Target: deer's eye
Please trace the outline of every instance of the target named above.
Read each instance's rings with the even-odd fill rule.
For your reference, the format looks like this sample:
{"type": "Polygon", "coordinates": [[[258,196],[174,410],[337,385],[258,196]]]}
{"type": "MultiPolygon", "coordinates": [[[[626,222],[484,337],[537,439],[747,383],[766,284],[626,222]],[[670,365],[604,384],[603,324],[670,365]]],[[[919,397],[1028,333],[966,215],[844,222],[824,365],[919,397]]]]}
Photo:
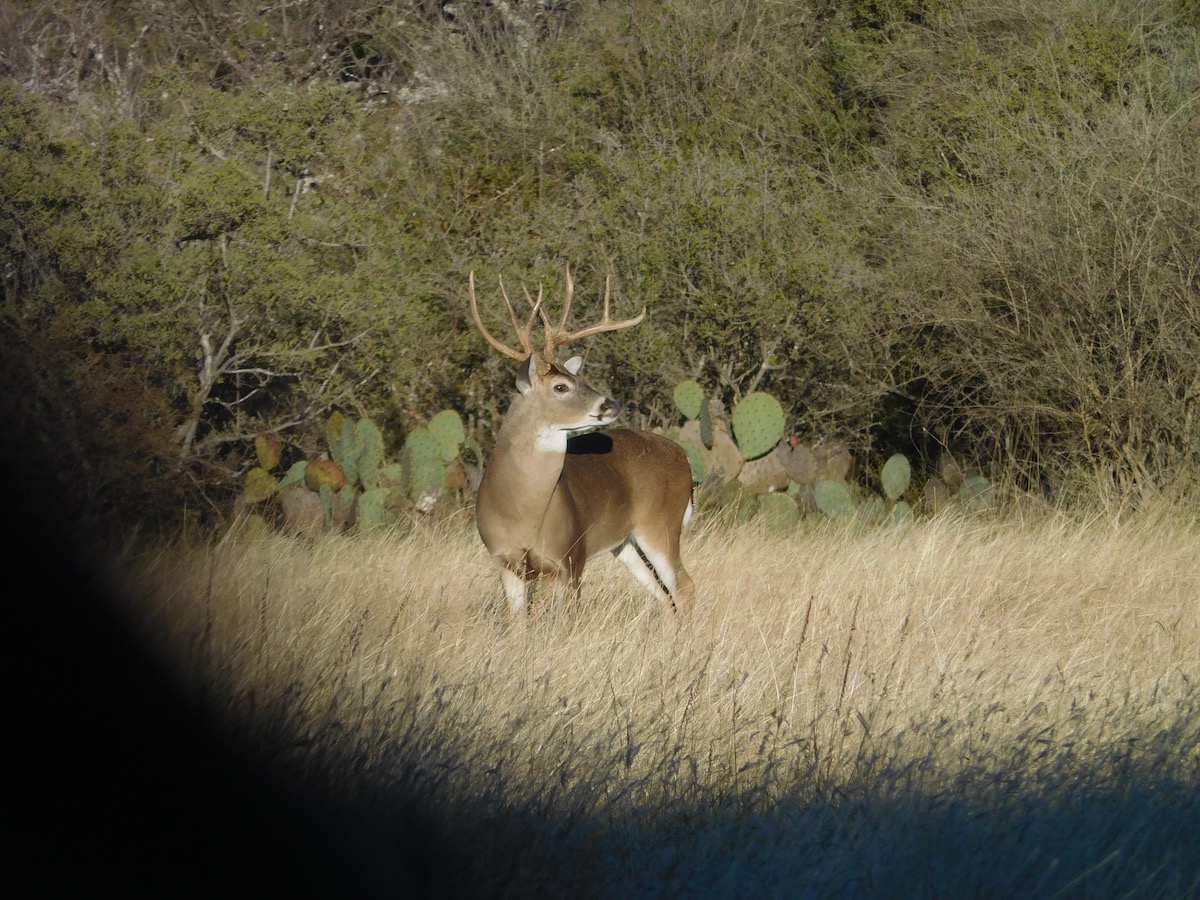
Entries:
{"type": "Polygon", "coordinates": [[[564,394],[570,392],[570,387],[568,384],[561,382],[554,384],[553,389],[557,394],[564,394]]]}

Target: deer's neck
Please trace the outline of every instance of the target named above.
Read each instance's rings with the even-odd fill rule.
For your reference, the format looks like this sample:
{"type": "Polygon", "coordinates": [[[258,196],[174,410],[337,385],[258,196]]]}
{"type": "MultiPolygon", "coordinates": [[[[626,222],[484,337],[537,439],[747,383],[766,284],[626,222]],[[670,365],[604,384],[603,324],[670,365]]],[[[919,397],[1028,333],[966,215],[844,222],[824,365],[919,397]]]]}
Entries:
{"type": "Polygon", "coordinates": [[[477,499],[477,521],[485,542],[494,555],[533,548],[537,543],[537,538],[564,465],[567,437],[564,431],[547,427],[527,404],[524,397],[518,396],[512,403],[499,431],[493,456],[483,476],[477,499]]]}

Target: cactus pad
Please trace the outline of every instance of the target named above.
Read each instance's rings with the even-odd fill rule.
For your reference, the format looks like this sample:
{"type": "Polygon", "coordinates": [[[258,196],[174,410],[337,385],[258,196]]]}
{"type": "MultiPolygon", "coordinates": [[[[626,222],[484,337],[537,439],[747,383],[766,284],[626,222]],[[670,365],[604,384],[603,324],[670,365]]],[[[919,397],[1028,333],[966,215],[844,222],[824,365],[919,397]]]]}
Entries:
{"type": "Polygon", "coordinates": [[[811,447],[805,444],[796,443],[789,447],[784,458],[784,466],[793,482],[803,485],[812,485],[818,478],[817,463],[816,458],[811,447]]]}
{"type": "Polygon", "coordinates": [[[308,463],[305,472],[305,483],[311,490],[318,491],[327,486],[332,492],[338,490],[346,484],[344,472],[333,460],[313,460],[308,463]]]}
{"type": "Polygon", "coordinates": [[[762,391],[749,394],[734,407],[732,414],[733,434],[744,459],[751,460],[764,455],[772,450],[783,437],[785,425],[783,410],[778,400],[771,395],[762,391]]]}
{"type": "Polygon", "coordinates": [[[735,480],[727,483],[723,488],[720,502],[733,524],[740,524],[750,520],[757,510],[757,504],[755,496],[749,492],[743,484],[735,480]]]}
{"type": "Polygon", "coordinates": [[[853,465],[853,457],[848,446],[845,441],[835,439],[819,445],[814,450],[817,466],[818,480],[845,480],[848,476],[853,465]]]}
{"type": "Polygon", "coordinates": [[[911,465],[904,455],[897,453],[890,457],[882,467],[880,475],[881,484],[884,494],[889,501],[896,501],[907,491],[911,478],[911,465]]]}
{"type": "Polygon", "coordinates": [[[824,479],[817,482],[813,487],[816,503],[821,512],[832,518],[836,518],[852,514],[855,508],[855,502],[847,484],[843,481],[828,479],[824,479]]]}
{"type": "Polygon", "coordinates": [[[388,503],[391,491],[388,487],[368,489],[358,496],[356,520],[359,531],[364,531],[379,527],[387,523],[388,503]]]}
{"type": "Polygon", "coordinates": [[[711,407],[708,403],[704,403],[701,407],[698,421],[700,429],[701,443],[704,448],[711,450],[714,442],[714,427],[711,407]]]}
{"type": "Polygon", "coordinates": [[[720,472],[725,482],[730,482],[737,477],[744,463],[741,453],[733,440],[726,431],[716,430],[713,434],[713,440],[710,452],[710,470],[720,472]]]}
{"type": "Polygon", "coordinates": [[[960,497],[966,502],[969,509],[974,512],[982,511],[991,507],[993,500],[993,492],[991,484],[984,475],[976,474],[965,476],[959,492],[960,497]]]}
{"type": "Polygon", "coordinates": [[[343,448],[343,439],[344,431],[347,421],[341,412],[335,410],[330,416],[325,425],[325,433],[326,441],[334,461],[340,464],[343,448]]]}
{"type": "Polygon", "coordinates": [[[882,522],[887,515],[888,511],[883,498],[875,495],[870,495],[862,500],[856,507],[856,513],[859,521],[865,525],[873,526],[882,522]]]}
{"type": "Polygon", "coordinates": [[[926,482],[923,492],[924,509],[929,513],[935,513],[945,508],[950,502],[953,495],[950,489],[941,478],[933,477],[926,482]]]}
{"type": "Polygon", "coordinates": [[[242,502],[249,504],[253,504],[261,502],[272,496],[278,487],[278,480],[264,468],[260,466],[251,469],[247,474],[246,480],[242,495],[242,502]]]}
{"type": "Polygon", "coordinates": [[[800,511],[795,501],[786,493],[776,493],[762,494],[758,500],[760,513],[766,530],[770,533],[778,535],[786,534],[793,529],[800,519],[800,511]]]}
{"type": "Polygon", "coordinates": [[[273,433],[260,433],[255,438],[255,450],[258,463],[261,468],[268,471],[272,470],[279,464],[283,445],[282,437],[273,433]]]}
{"type": "Polygon", "coordinates": [[[691,420],[698,418],[706,404],[703,387],[697,382],[693,380],[687,380],[678,384],[674,389],[673,396],[676,406],[686,419],[691,420]]]}
{"type": "Polygon", "coordinates": [[[439,456],[443,463],[448,463],[458,457],[459,448],[466,436],[462,421],[457,411],[450,409],[445,409],[436,414],[430,421],[426,427],[436,442],[439,456]]]}
{"type": "Polygon", "coordinates": [[[409,466],[409,497],[415,501],[419,498],[433,491],[440,492],[445,486],[445,469],[440,455],[437,441],[426,427],[419,427],[411,432],[406,439],[405,448],[409,466]]]}
{"type": "Polygon", "coordinates": [[[905,501],[902,500],[895,503],[889,513],[889,517],[893,525],[902,528],[911,525],[914,519],[914,514],[911,505],[905,501]]]}
{"type": "Polygon", "coordinates": [[[683,448],[687,455],[692,471],[692,477],[693,483],[700,483],[704,481],[707,476],[707,468],[702,451],[693,444],[678,437],[675,441],[683,448]]]}
{"type": "Polygon", "coordinates": [[[384,464],[384,445],[382,435],[377,425],[370,418],[363,418],[355,424],[353,439],[356,449],[354,454],[357,479],[364,489],[372,489],[379,486],[379,473],[384,464]]]}
{"type": "Polygon", "coordinates": [[[757,495],[786,490],[789,482],[789,477],[782,463],[780,448],[776,447],[776,451],[744,463],[737,477],[751,492],[757,495]]]}
{"type": "Polygon", "coordinates": [[[303,486],[306,480],[307,460],[300,460],[293,464],[277,485],[276,490],[282,494],[285,489],[297,486],[303,486]]]}

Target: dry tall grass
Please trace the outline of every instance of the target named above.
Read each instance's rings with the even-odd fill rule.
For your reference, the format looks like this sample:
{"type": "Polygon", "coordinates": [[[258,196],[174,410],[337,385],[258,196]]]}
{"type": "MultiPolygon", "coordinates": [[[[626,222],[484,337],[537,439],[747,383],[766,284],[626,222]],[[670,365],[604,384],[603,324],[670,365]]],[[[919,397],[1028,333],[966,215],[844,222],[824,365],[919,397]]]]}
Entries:
{"type": "Polygon", "coordinates": [[[120,575],[130,613],[174,674],[212,706],[222,732],[253,751],[284,783],[340,800],[387,841],[416,840],[436,860],[424,874],[430,893],[463,896],[1196,896],[1200,880],[1200,533],[1176,520],[1078,523],[1050,516],[1034,522],[937,520],[901,532],[812,527],[782,541],[744,529],[698,528],[689,535],[685,558],[700,587],[694,619],[672,625],[613,560],[592,563],[579,609],[546,606],[525,630],[508,626],[498,580],[475,533],[464,523],[310,543],[279,537],[177,545],[131,556],[120,575]]]}

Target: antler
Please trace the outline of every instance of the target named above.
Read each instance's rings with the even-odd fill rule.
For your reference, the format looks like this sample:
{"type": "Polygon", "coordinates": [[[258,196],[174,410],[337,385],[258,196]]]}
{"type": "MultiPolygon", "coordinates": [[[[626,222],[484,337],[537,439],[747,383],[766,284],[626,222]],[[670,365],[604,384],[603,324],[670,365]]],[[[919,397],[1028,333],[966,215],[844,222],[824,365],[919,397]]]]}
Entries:
{"type": "MultiPolygon", "coordinates": [[[[532,309],[529,318],[523,326],[519,323],[514,309],[508,298],[501,278],[500,287],[515,331],[522,348],[521,352],[506,345],[491,335],[482,322],[478,311],[474,285],[474,275],[472,270],[469,277],[469,296],[472,315],[474,322],[488,343],[505,355],[522,362],[535,353],[530,332],[535,318],[541,313],[545,323],[545,313],[540,309],[542,298],[541,289],[536,302],[529,298],[532,309]]],[[[529,297],[528,290],[525,295],[529,297]]]]}
{"type": "Polygon", "coordinates": [[[570,312],[573,298],[574,284],[568,264],[565,269],[566,291],[562,315],[557,326],[551,326],[543,311],[542,318],[546,335],[545,355],[547,360],[554,362],[556,349],[591,335],[628,328],[637,325],[645,318],[646,311],[645,305],[639,315],[631,319],[612,321],[610,314],[610,295],[611,277],[606,275],[603,317],[599,323],[571,332],[566,331],[566,325],[570,312]]]}
{"type": "Polygon", "coordinates": [[[534,353],[531,336],[531,329],[535,318],[540,317],[545,331],[545,343],[542,355],[547,364],[555,362],[557,349],[589,336],[605,332],[620,330],[637,325],[646,317],[646,306],[635,318],[613,321],[610,314],[610,295],[611,277],[606,277],[603,316],[600,322],[574,331],[568,331],[566,327],[573,300],[574,284],[568,264],[565,271],[566,291],[562,314],[557,325],[551,323],[542,306],[543,295],[540,286],[536,302],[526,287],[521,286],[531,307],[530,316],[523,326],[519,322],[501,281],[500,285],[515,331],[524,351],[518,351],[500,342],[489,333],[483,325],[478,312],[475,297],[473,271],[470,276],[470,300],[473,319],[484,337],[493,347],[509,357],[523,361],[534,353]]]}

